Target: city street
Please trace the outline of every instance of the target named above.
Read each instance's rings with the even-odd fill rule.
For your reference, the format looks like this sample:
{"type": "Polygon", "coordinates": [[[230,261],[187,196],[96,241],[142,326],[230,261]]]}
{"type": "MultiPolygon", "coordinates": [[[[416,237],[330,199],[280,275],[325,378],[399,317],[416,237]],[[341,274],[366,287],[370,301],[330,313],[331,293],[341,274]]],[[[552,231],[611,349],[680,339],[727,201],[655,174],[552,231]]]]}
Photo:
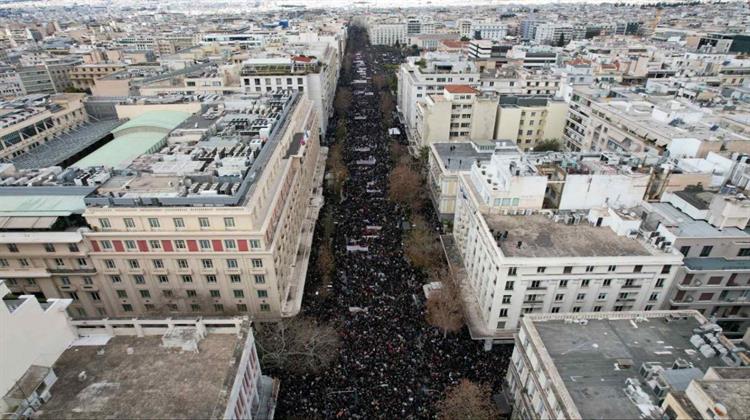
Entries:
{"type": "MultiPolygon", "coordinates": [[[[407,142],[389,136],[381,121],[379,97],[371,79],[374,74],[383,74],[384,55],[370,49],[362,29],[351,27],[348,47],[353,53],[352,74],[342,74],[340,87],[349,85],[353,93],[343,154],[349,176],[343,187],[343,201],[327,191],[324,211],[332,211],[334,223],[333,250],[336,271],[329,286],[323,288],[316,267],[317,252],[313,252],[307,279],[302,314],[335,326],[341,337],[341,345],[337,359],[319,374],[298,375],[288,372],[271,371],[267,373],[282,379],[277,417],[284,418],[431,418],[436,416],[436,403],[443,398],[445,388],[464,378],[491,385],[494,392],[499,392],[513,346],[497,346],[485,353],[481,342],[471,340],[466,329],[443,338],[443,332],[426,323],[422,287],[425,281],[424,275],[415,271],[403,256],[402,228],[407,219],[406,211],[387,200],[388,178],[392,165],[389,147],[389,141],[407,142]],[[357,82],[367,77],[368,83],[357,82]]],[[[319,247],[322,228],[320,217],[313,246],[319,247]]],[[[435,216],[425,215],[430,221],[435,216]]]]}

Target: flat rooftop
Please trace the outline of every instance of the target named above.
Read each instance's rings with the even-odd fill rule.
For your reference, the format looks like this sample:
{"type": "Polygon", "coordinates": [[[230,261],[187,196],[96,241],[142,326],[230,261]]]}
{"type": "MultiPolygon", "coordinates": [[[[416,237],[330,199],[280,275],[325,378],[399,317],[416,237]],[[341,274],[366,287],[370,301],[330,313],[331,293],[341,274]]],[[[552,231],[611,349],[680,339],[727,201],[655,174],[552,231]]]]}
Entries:
{"type": "Polygon", "coordinates": [[[209,334],[198,343],[199,352],[183,352],[177,349],[162,347],[161,336],[148,337],[116,336],[103,346],[73,346],[62,354],[53,367],[59,381],[51,388],[52,399],[41,407],[40,418],[60,419],[87,418],[215,418],[223,416],[226,400],[220,396],[229,390],[225,383],[232,369],[236,369],[235,354],[236,347],[244,345],[243,339],[233,334],[209,334]],[[83,371],[86,377],[83,381],[78,377],[83,371]]]}
{"type": "MultiPolygon", "coordinates": [[[[642,418],[642,412],[625,393],[627,378],[644,379],[638,372],[644,362],[655,362],[661,364],[675,380],[678,387],[687,386],[690,375],[679,375],[692,373],[699,374],[698,370],[682,369],[674,371],[670,369],[677,358],[683,359],[702,372],[700,378],[710,367],[727,365],[720,356],[705,357],[689,342],[694,330],[701,325],[697,318],[688,316],[666,322],[666,317],[649,318],[645,321],[635,321],[635,315],[629,319],[589,319],[586,325],[567,322],[563,319],[532,321],[565,386],[583,419],[635,419],[642,418]],[[632,367],[617,368],[618,360],[627,360],[632,367]]],[[[645,382],[641,388],[654,398],[645,382]]]]}
{"type": "Polygon", "coordinates": [[[468,171],[476,160],[489,160],[493,154],[493,150],[483,151],[477,151],[471,143],[467,142],[457,142],[455,143],[434,143],[434,147],[442,162],[444,168],[449,171],[468,171]]]}
{"type": "Polygon", "coordinates": [[[651,256],[652,252],[636,240],[617,235],[608,227],[594,227],[585,222],[577,225],[569,225],[562,223],[558,223],[542,215],[511,216],[507,215],[485,215],[485,219],[490,229],[497,233],[508,231],[508,239],[496,242],[506,257],[531,258],[584,257],[613,256],[651,256]],[[520,248],[517,242],[521,242],[520,248]]]}

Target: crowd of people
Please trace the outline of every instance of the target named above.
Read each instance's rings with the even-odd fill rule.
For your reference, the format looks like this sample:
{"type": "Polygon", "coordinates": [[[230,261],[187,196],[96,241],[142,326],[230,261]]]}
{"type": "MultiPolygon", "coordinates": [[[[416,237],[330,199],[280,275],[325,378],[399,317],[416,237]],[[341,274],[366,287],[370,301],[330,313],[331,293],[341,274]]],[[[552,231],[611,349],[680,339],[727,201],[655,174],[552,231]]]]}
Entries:
{"type": "Polygon", "coordinates": [[[444,338],[442,331],[427,324],[422,286],[425,281],[424,275],[414,270],[404,257],[402,230],[408,221],[406,211],[389,201],[387,195],[391,164],[389,141],[405,141],[403,137],[390,137],[381,123],[379,97],[371,81],[372,74],[382,74],[387,57],[367,46],[363,31],[353,28],[349,36],[354,61],[350,73],[342,76],[342,83],[349,85],[353,95],[348,120],[348,133],[344,146],[344,157],[349,173],[341,198],[328,196],[326,205],[332,213],[335,225],[333,248],[336,271],[327,294],[316,293],[321,279],[311,262],[303,305],[303,315],[334,325],[342,336],[338,356],[331,365],[314,374],[294,374],[286,372],[270,372],[281,378],[281,389],[276,413],[278,417],[347,418],[431,418],[436,415],[436,403],[444,397],[444,390],[464,378],[491,385],[495,393],[499,392],[512,351],[511,345],[496,346],[489,352],[484,351],[482,343],[471,339],[467,330],[444,338]]]}

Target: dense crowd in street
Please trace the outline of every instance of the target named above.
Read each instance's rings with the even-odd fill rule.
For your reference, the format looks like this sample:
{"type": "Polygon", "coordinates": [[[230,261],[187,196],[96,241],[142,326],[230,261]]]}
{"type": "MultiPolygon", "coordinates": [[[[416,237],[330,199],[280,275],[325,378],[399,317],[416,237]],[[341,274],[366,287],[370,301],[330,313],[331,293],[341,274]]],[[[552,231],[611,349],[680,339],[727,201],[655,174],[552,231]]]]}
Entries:
{"type": "Polygon", "coordinates": [[[405,211],[387,199],[388,177],[392,165],[389,148],[389,141],[405,142],[402,129],[401,137],[389,137],[381,122],[379,97],[371,81],[372,74],[382,74],[385,70],[382,66],[391,56],[374,50],[365,43],[363,31],[353,28],[350,35],[350,47],[353,53],[352,74],[344,74],[341,81],[352,89],[352,103],[348,116],[348,133],[344,146],[344,159],[350,173],[343,189],[343,200],[328,195],[326,204],[332,212],[335,225],[333,248],[336,270],[328,293],[319,295],[320,278],[311,262],[302,314],[334,325],[340,333],[341,343],[338,357],[331,366],[317,374],[297,375],[285,372],[277,372],[282,381],[277,417],[348,418],[428,418],[435,416],[436,402],[443,398],[445,389],[463,378],[490,384],[495,392],[499,392],[512,350],[511,346],[496,346],[489,352],[483,351],[482,343],[470,339],[467,329],[443,339],[443,331],[426,324],[422,287],[426,278],[411,267],[403,253],[402,230],[408,219],[405,211]]]}

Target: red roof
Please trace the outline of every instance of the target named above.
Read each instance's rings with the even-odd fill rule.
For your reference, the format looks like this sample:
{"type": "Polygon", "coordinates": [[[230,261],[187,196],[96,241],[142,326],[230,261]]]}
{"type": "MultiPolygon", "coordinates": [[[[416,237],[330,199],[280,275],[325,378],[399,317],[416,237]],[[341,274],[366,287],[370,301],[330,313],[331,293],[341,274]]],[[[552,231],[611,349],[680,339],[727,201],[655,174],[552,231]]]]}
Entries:
{"type": "Polygon", "coordinates": [[[444,40],[443,39],[442,44],[449,48],[464,48],[466,43],[461,41],[451,40],[444,40]]]}
{"type": "Polygon", "coordinates": [[[305,56],[293,56],[292,59],[293,61],[306,62],[311,62],[312,60],[312,58],[305,56]]]}
{"type": "Polygon", "coordinates": [[[455,84],[453,85],[446,85],[445,90],[453,94],[476,94],[477,90],[472,87],[468,85],[455,84]]]}

